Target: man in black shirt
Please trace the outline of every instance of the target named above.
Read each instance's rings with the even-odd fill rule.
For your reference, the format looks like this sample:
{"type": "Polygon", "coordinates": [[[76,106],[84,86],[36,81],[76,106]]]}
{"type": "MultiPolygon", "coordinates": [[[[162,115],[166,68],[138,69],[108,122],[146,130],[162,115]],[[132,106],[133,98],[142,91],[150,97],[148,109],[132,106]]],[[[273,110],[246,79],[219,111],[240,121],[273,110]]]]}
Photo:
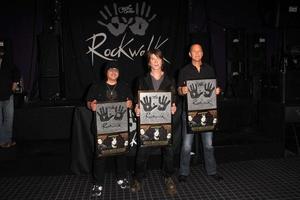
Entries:
{"type": "MultiPolygon", "coordinates": [[[[207,64],[202,63],[203,52],[202,48],[200,44],[193,44],[190,48],[189,55],[191,58],[191,63],[187,65],[180,71],[178,79],[178,91],[179,95],[184,96],[189,92],[186,82],[188,80],[211,79],[215,79],[215,73],[213,68],[207,64]]],[[[183,139],[181,153],[180,161],[179,178],[178,176],[180,182],[185,182],[187,177],[190,172],[190,156],[194,136],[195,135],[191,133],[187,133],[186,112],[185,110],[182,115],[182,135],[183,139]]],[[[214,154],[214,148],[212,144],[213,132],[204,132],[199,134],[201,134],[204,153],[205,168],[208,175],[218,181],[221,181],[223,178],[217,174],[215,157],[214,154]]],[[[218,95],[220,92],[220,88],[216,88],[216,94],[218,95]]]]}
{"type": "MultiPolygon", "coordinates": [[[[123,82],[118,81],[119,75],[119,70],[117,62],[111,62],[107,64],[105,70],[106,80],[100,83],[96,83],[91,86],[88,92],[86,100],[87,100],[87,107],[93,111],[96,111],[97,103],[112,101],[127,101],[127,107],[130,108],[132,107],[132,94],[127,84],[123,82]]],[[[93,170],[93,173],[95,181],[95,184],[92,189],[92,196],[98,196],[98,197],[102,195],[103,187],[105,172],[105,165],[106,159],[103,157],[98,159],[95,155],[93,170]]],[[[125,155],[115,156],[115,162],[117,166],[117,184],[123,189],[129,188],[129,184],[126,178],[127,170],[127,164],[125,155]]]]}
{"type": "Polygon", "coordinates": [[[13,92],[17,89],[17,82],[19,81],[20,77],[19,71],[13,63],[9,54],[10,53],[7,49],[7,41],[0,41],[0,147],[4,148],[8,148],[15,145],[15,142],[12,141],[13,124],[14,108],[13,92]]]}

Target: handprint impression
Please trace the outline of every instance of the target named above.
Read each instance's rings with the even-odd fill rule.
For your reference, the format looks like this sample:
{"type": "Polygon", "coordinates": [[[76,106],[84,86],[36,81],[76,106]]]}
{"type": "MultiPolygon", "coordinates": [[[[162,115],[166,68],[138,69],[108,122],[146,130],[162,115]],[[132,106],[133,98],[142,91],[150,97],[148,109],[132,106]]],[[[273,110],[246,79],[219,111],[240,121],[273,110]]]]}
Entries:
{"type": "Polygon", "coordinates": [[[106,27],[110,32],[112,34],[115,36],[117,36],[125,32],[126,29],[128,25],[132,22],[132,18],[131,17],[128,21],[127,19],[123,17],[121,18],[123,22],[120,22],[120,19],[118,15],[117,9],[117,5],[115,3],[113,4],[115,17],[110,11],[107,6],[104,6],[104,8],[106,12],[106,14],[102,11],[101,10],[99,11],[104,20],[108,21],[106,23],[102,21],[98,20],[97,22],[101,25],[106,27]],[[109,23],[109,19],[111,20],[109,23]]]}
{"type": "Polygon", "coordinates": [[[208,83],[204,85],[204,91],[205,89],[204,93],[204,97],[211,97],[213,90],[214,92],[215,87],[212,86],[212,83],[208,83]]]}
{"type": "Polygon", "coordinates": [[[144,111],[149,112],[156,108],[158,106],[153,104],[153,106],[151,105],[152,101],[151,97],[149,97],[147,96],[142,99],[145,101],[141,101],[141,103],[143,107],[144,111]]]}
{"type": "Polygon", "coordinates": [[[115,114],[114,119],[117,120],[122,120],[123,117],[125,112],[126,112],[126,109],[120,105],[119,107],[115,107],[115,114]]]}
{"type": "Polygon", "coordinates": [[[162,96],[162,98],[160,95],[159,100],[159,104],[161,105],[158,106],[158,110],[161,111],[167,110],[166,109],[166,108],[171,101],[169,100],[168,99],[166,96],[162,96]]]}
{"type": "Polygon", "coordinates": [[[141,36],[145,35],[145,33],[149,25],[149,21],[150,23],[156,16],[156,14],[153,14],[151,18],[149,18],[149,14],[151,10],[151,6],[148,6],[146,13],[145,11],[145,7],[146,5],[144,1],[143,3],[140,10],[139,9],[139,5],[140,4],[136,3],[136,13],[135,22],[131,25],[129,27],[133,34],[137,35],[141,35],[141,36]]]}
{"type": "Polygon", "coordinates": [[[113,116],[114,115],[108,116],[108,109],[103,107],[102,106],[99,110],[99,112],[97,112],[97,114],[100,118],[100,121],[105,122],[105,121],[109,121],[113,116]]]}
{"type": "Polygon", "coordinates": [[[192,99],[195,99],[200,97],[203,93],[202,91],[198,91],[198,88],[196,84],[191,84],[190,87],[190,95],[192,99]]]}

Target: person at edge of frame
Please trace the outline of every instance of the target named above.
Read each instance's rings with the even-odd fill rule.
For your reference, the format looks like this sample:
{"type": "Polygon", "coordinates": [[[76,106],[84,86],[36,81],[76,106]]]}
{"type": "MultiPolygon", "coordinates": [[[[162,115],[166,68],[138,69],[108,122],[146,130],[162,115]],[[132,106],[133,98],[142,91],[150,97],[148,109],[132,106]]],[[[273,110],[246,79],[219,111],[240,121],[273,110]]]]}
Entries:
{"type": "Polygon", "coordinates": [[[0,148],[6,148],[15,147],[16,143],[13,138],[13,132],[14,110],[14,94],[17,89],[17,85],[20,80],[20,72],[18,68],[14,65],[12,57],[12,51],[10,47],[11,45],[11,39],[4,39],[0,41],[0,148]]]}

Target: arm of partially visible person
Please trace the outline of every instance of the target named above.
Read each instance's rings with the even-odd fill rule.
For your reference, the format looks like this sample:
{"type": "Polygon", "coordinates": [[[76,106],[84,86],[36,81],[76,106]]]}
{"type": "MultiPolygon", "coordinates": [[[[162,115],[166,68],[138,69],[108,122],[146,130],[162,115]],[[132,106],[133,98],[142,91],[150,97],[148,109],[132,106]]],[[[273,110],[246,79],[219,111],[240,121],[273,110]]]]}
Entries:
{"type": "Polygon", "coordinates": [[[125,89],[124,87],[124,91],[127,97],[126,96],[126,100],[127,108],[132,109],[133,105],[133,97],[132,92],[128,84],[126,83],[124,83],[125,89]]]}
{"type": "Polygon", "coordinates": [[[140,115],[140,109],[138,104],[136,104],[135,109],[135,113],[138,118],[140,115]]]}
{"type": "Polygon", "coordinates": [[[189,91],[187,86],[179,86],[177,90],[179,95],[183,96],[187,94],[189,91]]]}
{"type": "Polygon", "coordinates": [[[132,100],[128,98],[127,97],[126,105],[127,103],[127,108],[131,109],[133,105],[132,102],[132,100]]]}
{"type": "Polygon", "coordinates": [[[97,91],[98,89],[96,88],[98,88],[96,84],[92,84],[89,89],[86,97],[86,104],[87,108],[93,111],[96,111],[97,103],[96,96],[98,91],[97,91]]]}
{"type": "Polygon", "coordinates": [[[97,104],[97,100],[93,100],[91,101],[87,101],[87,105],[88,109],[93,110],[91,111],[96,111],[97,104]]]}
{"type": "Polygon", "coordinates": [[[12,87],[12,91],[15,92],[17,88],[17,85],[20,80],[20,72],[18,68],[14,65],[13,64],[12,73],[12,82],[13,80],[12,87]]]}
{"type": "Polygon", "coordinates": [[[216,93],[216,95],[220,95],[222,91],[223,90],[219,87],[216,87],[215,91],[216,93]]]}
{"type": "Polygon", "coordinates": [[[177,109],[176,104],[177,100],[177,96],[176,87],[175,80],[173,79],[171,80],[172,84],[171,86],[172,100],[171,111],[172,115],[174,115],[177,109]]]}

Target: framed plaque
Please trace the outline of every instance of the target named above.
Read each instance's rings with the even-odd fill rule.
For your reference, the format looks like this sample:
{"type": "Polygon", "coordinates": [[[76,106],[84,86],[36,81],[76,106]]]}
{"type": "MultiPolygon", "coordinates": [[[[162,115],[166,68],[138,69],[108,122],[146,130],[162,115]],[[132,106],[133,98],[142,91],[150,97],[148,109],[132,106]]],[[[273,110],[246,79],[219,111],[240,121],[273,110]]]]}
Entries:
{"type": "Polygon", "coordinates": [[[216,87],[216,79],[204,79],[200,80],[188,80],[187,85],[189,92],[187,95],[187,119],[189,131],[187,132],[202,132],[207,131],[214,130],[217,123],[217,99],[215,91],[216,87]]]}
{"type": "Polygon", "coordinates": [[[128,152],[128,144],[129,126],[128,111],[126,102],[107,102],[105,103],[97,104],[96,113],[96,119],[97,137],[96,141],[97,145],[98,156],[109,156],[117,154],[126,153],[128,152]]]}
{"type": "Polygon", "coordinates": [[[140,109],[139,132],[140,143],[142,147],[151,146],[163,146],[171,144],[172,134],[172,125],[171,127],[172,120],[171,107],[172,101],[172,97],[171,92],[157,91],[139,91],[139,105],[140,109]]]}

